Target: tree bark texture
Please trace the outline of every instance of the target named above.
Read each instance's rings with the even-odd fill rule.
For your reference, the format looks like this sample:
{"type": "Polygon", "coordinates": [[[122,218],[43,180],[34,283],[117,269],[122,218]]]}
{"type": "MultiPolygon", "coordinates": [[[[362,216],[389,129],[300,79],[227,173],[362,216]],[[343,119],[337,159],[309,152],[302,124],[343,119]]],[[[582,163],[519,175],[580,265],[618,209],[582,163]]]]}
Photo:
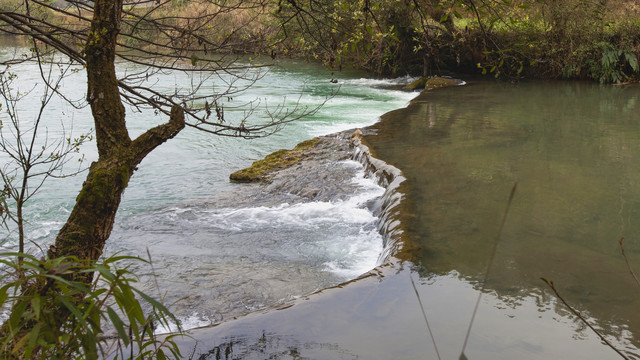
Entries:
{"type": "Polygon", "coordinates": [[[178,134],[185,126],[183,110],[177,106],[172,109],[169,121],[165,124],[152,128],[133,141],[129,136],[125,119],[125,109],[122,102],[115,69],[116,42],[119,32],[123,0],[96,0],[90,35],[85,46],[85,56],[88,88],[87,97],[91,107],[95,128],[99,159],[91,164],[87,177],[77,198],[76,203],[67,221],[60,231],[54,244],[49,250],[49,257],[74,256],[82,260],[94,261],[98,259],[112,230],[115,217],[123,193],[135,169],[145,156],[159,145],[178,134]]]}

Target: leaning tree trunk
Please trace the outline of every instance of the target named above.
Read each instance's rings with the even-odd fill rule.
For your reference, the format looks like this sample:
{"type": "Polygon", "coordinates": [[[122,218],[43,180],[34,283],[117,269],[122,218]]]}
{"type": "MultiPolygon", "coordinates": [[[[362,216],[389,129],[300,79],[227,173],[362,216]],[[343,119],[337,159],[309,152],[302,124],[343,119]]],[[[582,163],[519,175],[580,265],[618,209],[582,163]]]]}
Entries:
{"type": "MultiPolygon", "coordinates": [[[[117,38],[119,33],[120,22],[123,0],[95,0],[91,31],[85,46],[85,54],[88,89],[87,98],[90,104],[95,125],[99,159],[91,164],[88,175],[77,198],[76,203],[67,221],[58,234],[55,243],[48,251],[49,257],[74,256],[80,260],[91,262],[97,261],[102,253],[106,241],[110,235],[122,195],[136,167],[148,153],[180,132],[185,126],[184,111],[176,105],[171,111],[169,121],[165,124],[149,129],[133,141],[129,136],[125,121],[125,109],[121,100],[114,64],[117,38]]],[[[21,341],[38,322],[29,319],[20,329],[13,329],[7,320],[0,326],[0,335],[12,334],[11,342],[0,349],[0,358],[21,358],[20,348],[25,346],[21,341]]],[[[45,293],[46,282],[36,282],[22,288],[22,294],[45,293]]],[[[74,278],[81,281],[91,282],[91,274],[74,274],[74,278]]],[[[61,314],[68,314],[68,310],[61,306],[57,311],[61,314]]]]}
{"type": "Polygon", "coordinates": [[[129,136],[125,120],[125,109],[121,100],[115,68],[116,42],[119,32],[123,0],[95,0],[90,34],[85,47],[86,70],[88,79],[88,91],[87,98],[90,104],[95,125],[96,137],[99,158],[90,167],[88,175],[77,198],[76,203],[67,221],[60,231],[54,244],[49,250],[49,257],[74,256],[82,260],[94,261],[98,259],[112,230],[115,217],[123,193],[136,167],[148,153],[164,142],[173,137],[185,126],[183,109],[176,107],[172,109],[169,121],[165,124],[150,129],[133,141],[129,136]]]}

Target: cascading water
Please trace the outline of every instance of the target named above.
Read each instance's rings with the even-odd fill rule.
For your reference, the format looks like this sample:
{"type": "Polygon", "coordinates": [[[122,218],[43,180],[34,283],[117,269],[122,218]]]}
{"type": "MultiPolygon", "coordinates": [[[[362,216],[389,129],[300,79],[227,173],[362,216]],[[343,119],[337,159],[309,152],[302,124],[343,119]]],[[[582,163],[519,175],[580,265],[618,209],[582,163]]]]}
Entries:
{"type": "MultiPolygon", "coordinates": [[[[280,148],[290,148],[301,141],[315,136],[373,124],[382,113],[406,105],[415,94],[392,89],[409,79],[385,80],[362,79],[356,74],[342,74],[338,85],[330,82],[331,76],[320,67],[292,62],[271,69],[248,93],[234,96],[233,102],[238,105],[257,98],[274,105],[286,97],[285,106],[295,103],[302,88],[307,90],[298,100],[303,104],[319,104],[339,87],[339,92],[314,116],[289,125],[276,135],[251,141],[216,137],[188,129],[150,154],[135,173],[124,196],[112,235],[105,250],[106,255],[118,253],[146,258],[150,254],[153,265],[132,264],[140,279],[139,287],[152,295],[162,298],[188,327],[210,324],[283,302],[356,277],[374,267],[383,249],[383,239],[377,226],[379,201],[385,190],[369,177],[360,162],[351,160],[351,150],[344,144],[324,150],[327,157],[293,169],[268,184],[233,184],[228,181],[229,174],[280,148]]],[[[82,174],[74,178],[49,181],[26,207],[29,238],[42,246],[50,243],[68,215],[83,178],[82,174]]],[[[60,100],[49,107],[47,128],[50,137],[59,135],[62,122],[76,134],[90,132],[92,124],[88,109],[77,110],[60,100]]],[[[164,119],[150,112],[138,112],[128,108],[128,123],[133,137],[164,119]]],[[[65,80],[62,90],[72,99],[84,98],[84,75],[79,71],[65,80]]],[[[40,82],[28,64],[12,67],[24,89],[40,82]]],[[[190,80],[179,74],[170,74],[156,80],[157,89],[167,91],[190,80]]],[[[29,121],[38,98],[36,91],[20,103],[24,121],[29,121]]],[[[87,160],[96,159],[92,143],[82,148],[87,160]]],[[[120,71],[128,71],[130,65],[119,64],[120,71]]],[[[229,111],[227,116],[243,116],[240,112],[229,111]]],[[[9,241],[3,247],[12,248],[15,244],[9,241]]]]}

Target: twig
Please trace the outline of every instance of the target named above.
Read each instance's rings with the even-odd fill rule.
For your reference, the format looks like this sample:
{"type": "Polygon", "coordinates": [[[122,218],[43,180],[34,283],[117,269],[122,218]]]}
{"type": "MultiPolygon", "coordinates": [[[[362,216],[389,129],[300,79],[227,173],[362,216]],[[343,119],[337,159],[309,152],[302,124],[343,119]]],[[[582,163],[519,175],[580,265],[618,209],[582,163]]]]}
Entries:
{"type": "Polygon", "coordinates": [[[626,355],[616,348],[596,329],[576,310],[567,303],[564,299],[559,293],[555,287],[553,282],[543,277],[540,278],[552,289],[558,299],[576,316],[595,333],[598,335],[603,342],[619,354],[623,358],[629,360],[629,359],[626,355]]]}
{"type": "Polygon", "coordinates": [[[488,263],[484,278],[483,279],[482,284],[472,315],[469,325],[462,348],[461,352],[460,359],[467,359],[464,353],[469,339],[472,327],[481,299],[482,295],[485,291],[487,279],[491,270],[497,249],[503,230],[509,210],[517,188],[517,181],[513,186],[506,207],[493,248],[488,263]]]}
{"type": "Polygon", "coordinates": [[[628,269],[635,281],[637,286],[640,288],[640,281],[636,275],[633,269],[625,252],[623,245],[624,237],[621,237],[619,241],[619,245],[621,250],[621,252],[626,262],[628,269]]]}

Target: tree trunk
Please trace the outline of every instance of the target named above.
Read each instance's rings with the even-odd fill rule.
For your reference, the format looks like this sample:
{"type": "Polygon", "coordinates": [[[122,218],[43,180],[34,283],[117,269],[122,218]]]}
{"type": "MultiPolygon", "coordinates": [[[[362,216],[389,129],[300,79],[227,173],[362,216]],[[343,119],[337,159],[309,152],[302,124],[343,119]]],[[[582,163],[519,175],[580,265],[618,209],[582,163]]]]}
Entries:
{"type": "Polygon", "coordinates": [[[136,167],[150,151],[180,132],[185,126],[183,109],[176,107],[172,109],[169,122],[151,129],[136,139],[132,141],[126,128],[125,111],[120,95],[114,64],[117,38],[119,31],[123,0],[96,0],[94,4],[94,12],[90,34],[85,47],[85,56],[88,87],[87,98],[90,104],[94,120],[99,159],[90,166],[88,175],[78,196],[73,210],[49,251],[49,257],[74,256],[82,260],[94,261],[98,259],[112,230],[115,217],[123,193],[136,167]]]}

